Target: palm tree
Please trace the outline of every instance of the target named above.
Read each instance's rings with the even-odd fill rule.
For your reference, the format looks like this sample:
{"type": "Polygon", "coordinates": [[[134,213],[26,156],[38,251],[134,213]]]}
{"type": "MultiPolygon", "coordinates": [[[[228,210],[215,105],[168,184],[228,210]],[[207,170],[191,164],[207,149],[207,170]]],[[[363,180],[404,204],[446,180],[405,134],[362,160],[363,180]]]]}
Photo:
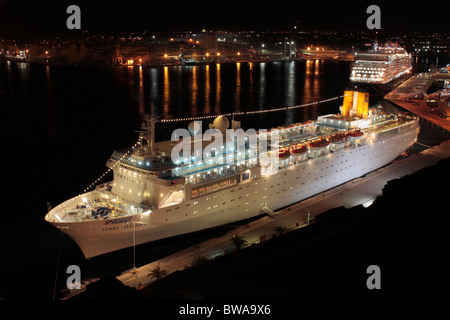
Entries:
{"type": "Polygon", "coordinates": [[[151,272],[148,275],[149,278],[150,276],[150,279],[156,278],[156,280],[160,280],[162,277],[166,275],[166,271],[161,269],[159,266],[155,268],[149,271],[151,272]]]}
{"type": "Polygon", "coordinates": [[[278,235],[280,235],[287,231],[287,228],[283,226],[278,226],[274,228],[274,231],[278,232],[278,235]]]}
{"type": "Polygon", "coordinates": [[[247,245],[247,241],[245,240],[243,236],[239,236],[237,233],[235,236],[230,238],[231,243],[235,246],[238,250],[247,245]]]}
{"type": "Polygon", "coordinates": [[[267,237],[265,233],[261,235],[260,238],[260,242],[262,242],[266,241],[267,237]]]}

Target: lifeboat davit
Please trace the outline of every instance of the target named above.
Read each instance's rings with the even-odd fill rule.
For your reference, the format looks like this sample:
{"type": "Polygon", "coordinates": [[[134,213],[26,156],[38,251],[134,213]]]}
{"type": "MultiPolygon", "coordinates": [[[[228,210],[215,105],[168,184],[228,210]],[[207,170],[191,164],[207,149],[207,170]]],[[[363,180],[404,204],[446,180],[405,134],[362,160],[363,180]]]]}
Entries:
{"type": "Polygon", "coordinates": [[[321,139],[315,140],[309,143],[309,146],[312,148],[323,148],[329,145],[330,143],[330,141],[328,139],[322,138],[321,139]]]}
{"type": "Polygon", "coordinates": [[[356,130],[349,131],[347,134],[348,136],[353,137],[359,137],[363,135],[364,134],[361,130],[360,132],[360,129],[356,129],[356,130]]]}
{"type": "Polygon", "coordinates": [[[344,142],[348,140],[347,134],[343,133],[339,133],[332,135],[330,138],[331,142],[336,143],[344,142]]]}
{"type": "Polygon", "coordinates": [[[291,152],[295,154],[298,154],[306,152],[308,150],[306,146],[307,145],[301,144],[303,145],[296,145],[291,148],[291,152]]]}
{"type": "Polygon", "coordinates": [[[290,156],[291,154],[289,150],[290,149],[284,148],[283,149],[279,149],[279,158],[284,159],[290,156]]]}

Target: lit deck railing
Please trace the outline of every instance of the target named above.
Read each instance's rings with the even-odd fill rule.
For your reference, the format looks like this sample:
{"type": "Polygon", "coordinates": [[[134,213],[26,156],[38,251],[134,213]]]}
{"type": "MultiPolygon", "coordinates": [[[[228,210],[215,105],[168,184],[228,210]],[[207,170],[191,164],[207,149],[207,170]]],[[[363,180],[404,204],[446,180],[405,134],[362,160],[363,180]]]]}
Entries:
{"type": "Polygon", "coordinates": [[[168,169],[176,167],[169,157],[158,157],[158,162],[148,160],[142,161],[135,159],[130,155],[126,155],[129,153],[132,153],[132,148],[125,148],[114,151],[110,159],[130,166],[139,168],[145,170],[154,171],[158,171],[168,169]]]}

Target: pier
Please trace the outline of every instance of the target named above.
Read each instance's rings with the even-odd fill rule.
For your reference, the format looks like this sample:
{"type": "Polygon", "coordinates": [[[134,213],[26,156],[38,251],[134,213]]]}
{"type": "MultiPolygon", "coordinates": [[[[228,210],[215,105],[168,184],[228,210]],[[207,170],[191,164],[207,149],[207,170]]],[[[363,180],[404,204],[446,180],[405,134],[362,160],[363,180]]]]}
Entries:
{"type": "Polygon", "coordinates": [[[247,241],[247,245],[257,244],[278,233],[275,228],[279,227],[286,232],[307,226],[318,215],[331,209],[343,206],[349,208],[359,205],[366,207],[370,206],[375,199],[382,194],[382,189],[388,181],[404,177],[426,167],[434,165],[440,160],[450,157],[450,141],[446,141],[437,146],[431,148],[403,159],[394,161],[390,164],[361,177],[319,194],[300,202],[233,230],[218,238],[214,238],[138,268],[129,270],[116,278],[127,286],[141,289],[149,285],[157,279],[148,276],[151,271],[158,268],[168,274],[186,269],[194,265],[195,261],[210,260],[218,256],[226,254],[237,249],[230,243],[230,238],[237,234],[247,241]]]}
{"type": "Polygon", "coordinates": [[[443,105],[443,103],[439,103],[440,112],[438,113],[431,110],[424,98],[427,94],[427,90],[437,81],[450,81],[450,73],[437,73],[422,73],[410,78],[385,96],[384,98],[395,105],[400,107],[405,110],[413,113],[429,122],[441,127],[445,131],[450,132],[450,118],[445,116],[445,115],[450,113],[450,107],[443,105]]]}

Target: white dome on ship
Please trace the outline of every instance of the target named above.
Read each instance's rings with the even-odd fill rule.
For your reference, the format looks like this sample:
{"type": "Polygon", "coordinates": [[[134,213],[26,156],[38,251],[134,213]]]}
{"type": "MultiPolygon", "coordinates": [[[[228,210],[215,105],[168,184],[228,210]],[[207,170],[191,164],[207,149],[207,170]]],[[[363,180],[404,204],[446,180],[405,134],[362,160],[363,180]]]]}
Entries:
{"type": "Polygon", "coordinates": [[[220,117],[215,118],[212,125],[213,127],[214,128],[219,130],[223,132],[229,127],[229,121],[226,117],[222,116],[218,116],[220,117]]]}
{"type": "Polygon", "coordinates": [[[199,131],[201,127],[199,123],[200,122],[195,121],[193,121],[189,123],[188,128],[189,132],[193,135],[194,135],[199,131]]]}

